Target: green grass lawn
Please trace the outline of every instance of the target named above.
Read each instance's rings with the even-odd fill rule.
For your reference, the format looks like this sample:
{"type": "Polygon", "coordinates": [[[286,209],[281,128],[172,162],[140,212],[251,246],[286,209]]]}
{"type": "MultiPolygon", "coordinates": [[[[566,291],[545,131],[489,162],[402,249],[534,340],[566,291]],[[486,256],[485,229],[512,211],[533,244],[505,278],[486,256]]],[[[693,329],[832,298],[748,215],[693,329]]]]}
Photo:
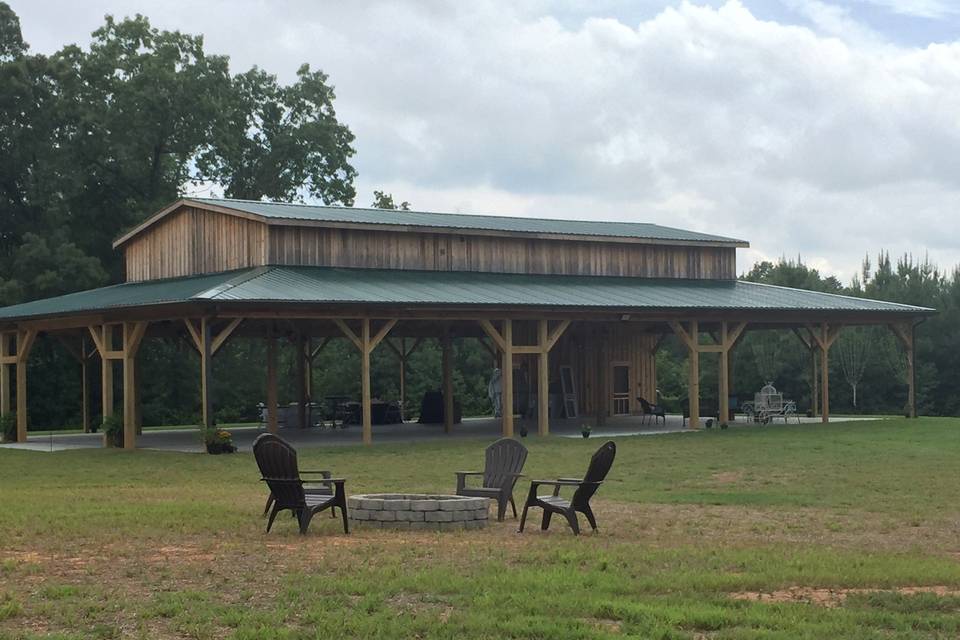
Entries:
{"type": "MultiPolygon", "coordinates": [[[[960,419],[923,419],[755,428],[618,439],[618,460],[594,503],[602,532],[574,538],[557,518],[549,532],[540,532],[538,514],[526,533],[518,536],[514,520],[476,532],[444,533],[366,531],[344,536],[334,519],[315,517],[309,535],[298,537],[293,521],[282,517],[269,535],[259,514],[265,497],[251,455],[214,456],[142,451],[76,450],[56,454],[0,450],[0,638],[607,638],[957,638],[960,634],[960,419]]],[[[348,478],[347,491],[452,491],[453,471],[480,466],[485,442],[457,440],[445,443],[303,450],[303,468],[330,468],[348,478]]],[[[599,440],[529,439],[528,476],[580,475],[599,440]]]]}

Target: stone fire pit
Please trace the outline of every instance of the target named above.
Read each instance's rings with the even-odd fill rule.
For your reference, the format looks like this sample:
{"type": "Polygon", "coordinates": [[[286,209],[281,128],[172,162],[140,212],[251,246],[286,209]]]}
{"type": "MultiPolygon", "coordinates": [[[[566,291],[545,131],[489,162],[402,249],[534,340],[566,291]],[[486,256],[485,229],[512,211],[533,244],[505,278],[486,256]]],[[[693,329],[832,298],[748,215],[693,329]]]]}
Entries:
{"type": "Polygon", "coordinates": [[[356,495],[347,498],[350,524],[365,528],[379,528],[417,530],[440,530],[477,529],[485,527],[488,521],[488,499],[484,498],[448,495],[398,494],[385,493],[356,495]]]}

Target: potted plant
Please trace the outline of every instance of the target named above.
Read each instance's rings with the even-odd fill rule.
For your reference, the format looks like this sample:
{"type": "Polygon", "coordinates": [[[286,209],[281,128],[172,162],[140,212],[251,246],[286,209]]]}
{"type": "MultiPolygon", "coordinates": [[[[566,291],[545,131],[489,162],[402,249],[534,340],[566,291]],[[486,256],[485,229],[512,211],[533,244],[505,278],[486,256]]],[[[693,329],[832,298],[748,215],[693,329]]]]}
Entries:
{"type": "Polygon", "coordinates": [[[526,438],[528,434],[528,431],[525,424],[521,424],[519,431],[521,438],[526,438]]]}
{"type": "Polygon", "coordinates": [[[4,442],[12,442],[16,440],[16,415],[13,411],[0,416],[0,435],[4,442]]]}
{"type": "Polygon", "coordinates": [[[232,442],[232,434],[228,431],[224,429],[215,427],[203,430],[205,447],[208,453],[215,455],[225,453],[234,453],[237,449],[232,442]]]}
{"type": "Polygon", "coordinates": [[[114,415],[103,418],[101,426],[103,432],[108,446],[115,447],[123,447],[123,440],[124,430],[122,420],[117,415],[114,415]]]}
{"type": "Polygon", "coordinates": [[[581,433],[583,438],[589,438],[591,434],[592,430],[592,427],[588,424],[583,424],[581,429],[581,433]]]}

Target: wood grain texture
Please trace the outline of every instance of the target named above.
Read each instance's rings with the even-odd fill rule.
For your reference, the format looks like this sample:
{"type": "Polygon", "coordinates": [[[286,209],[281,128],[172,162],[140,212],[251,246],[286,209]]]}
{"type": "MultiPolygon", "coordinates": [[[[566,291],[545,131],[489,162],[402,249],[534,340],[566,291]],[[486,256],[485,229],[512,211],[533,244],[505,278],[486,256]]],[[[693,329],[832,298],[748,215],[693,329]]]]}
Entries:
{"type": "Polygon", "coordinates": [[[184,206],[123,245],[127,281],[139,281],[223,271],[267,264],[392,269],[574,275],[598,275],[664,278],[708,278],[731,279],[736,277],[736,248],[728,247],[685,246],[490,236],[315,227],[271,226],[258,221],[184,206]]]}

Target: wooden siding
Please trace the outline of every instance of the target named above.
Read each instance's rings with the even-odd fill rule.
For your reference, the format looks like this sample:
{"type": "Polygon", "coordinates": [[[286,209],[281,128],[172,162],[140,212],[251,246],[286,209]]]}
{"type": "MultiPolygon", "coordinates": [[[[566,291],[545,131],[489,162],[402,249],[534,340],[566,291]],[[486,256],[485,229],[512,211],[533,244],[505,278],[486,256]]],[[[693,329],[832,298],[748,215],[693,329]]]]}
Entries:
{"type": "Polygon", "coordinates": [[[429,233],[268,225],[258,221],[184,206],[124,245],[126,277],[129,282],[222,271],[266,264],[447,271],[681,278],[732,279],[736,277],[736,248],[617,243],[527,238],[469,236],[429,233]]]}
{"type": "Polygon", "coordinates": [[[288,226],[272,226],[269,233],[268,261],[272,264],[407,269],[575,275],[603,275],[643,277],[732,279],[736,277],[736,248],[588,242],[582,241],[470,236],[409,232],[405,233],[346,229],[303,228],[288,226]]]}
{"type": "Polygon", "coordinates": [[[223,271],[266,264],[267,225],[256,221],[185,207],[158,223],[148,231],[131,240],[124,248],[127,281],[139,281],[223,271]]]}
{"type": "Polygon", "coordinates": [[[643,332],[634,327],[624,326],[611,327],[582,325],[568,331],[550,354],[551,381],[560,379],[559,372],[560,366],[571,366],[574,372],[580,416],[594,416],[596,410],[599,388],[603,381],[600,375],[603,370],[607,377],[604,404],[609,416],[612,409],[612,363],[623,363],[629,365],[630,387],[630,413],[635,415],[641,411],[636,396],[641,396],[652,403],[656,401],[656,371],[654,349],[658,336],[643,332]],[[605,347],[601,347],[601,340],[605,341],[605,347]]]}

